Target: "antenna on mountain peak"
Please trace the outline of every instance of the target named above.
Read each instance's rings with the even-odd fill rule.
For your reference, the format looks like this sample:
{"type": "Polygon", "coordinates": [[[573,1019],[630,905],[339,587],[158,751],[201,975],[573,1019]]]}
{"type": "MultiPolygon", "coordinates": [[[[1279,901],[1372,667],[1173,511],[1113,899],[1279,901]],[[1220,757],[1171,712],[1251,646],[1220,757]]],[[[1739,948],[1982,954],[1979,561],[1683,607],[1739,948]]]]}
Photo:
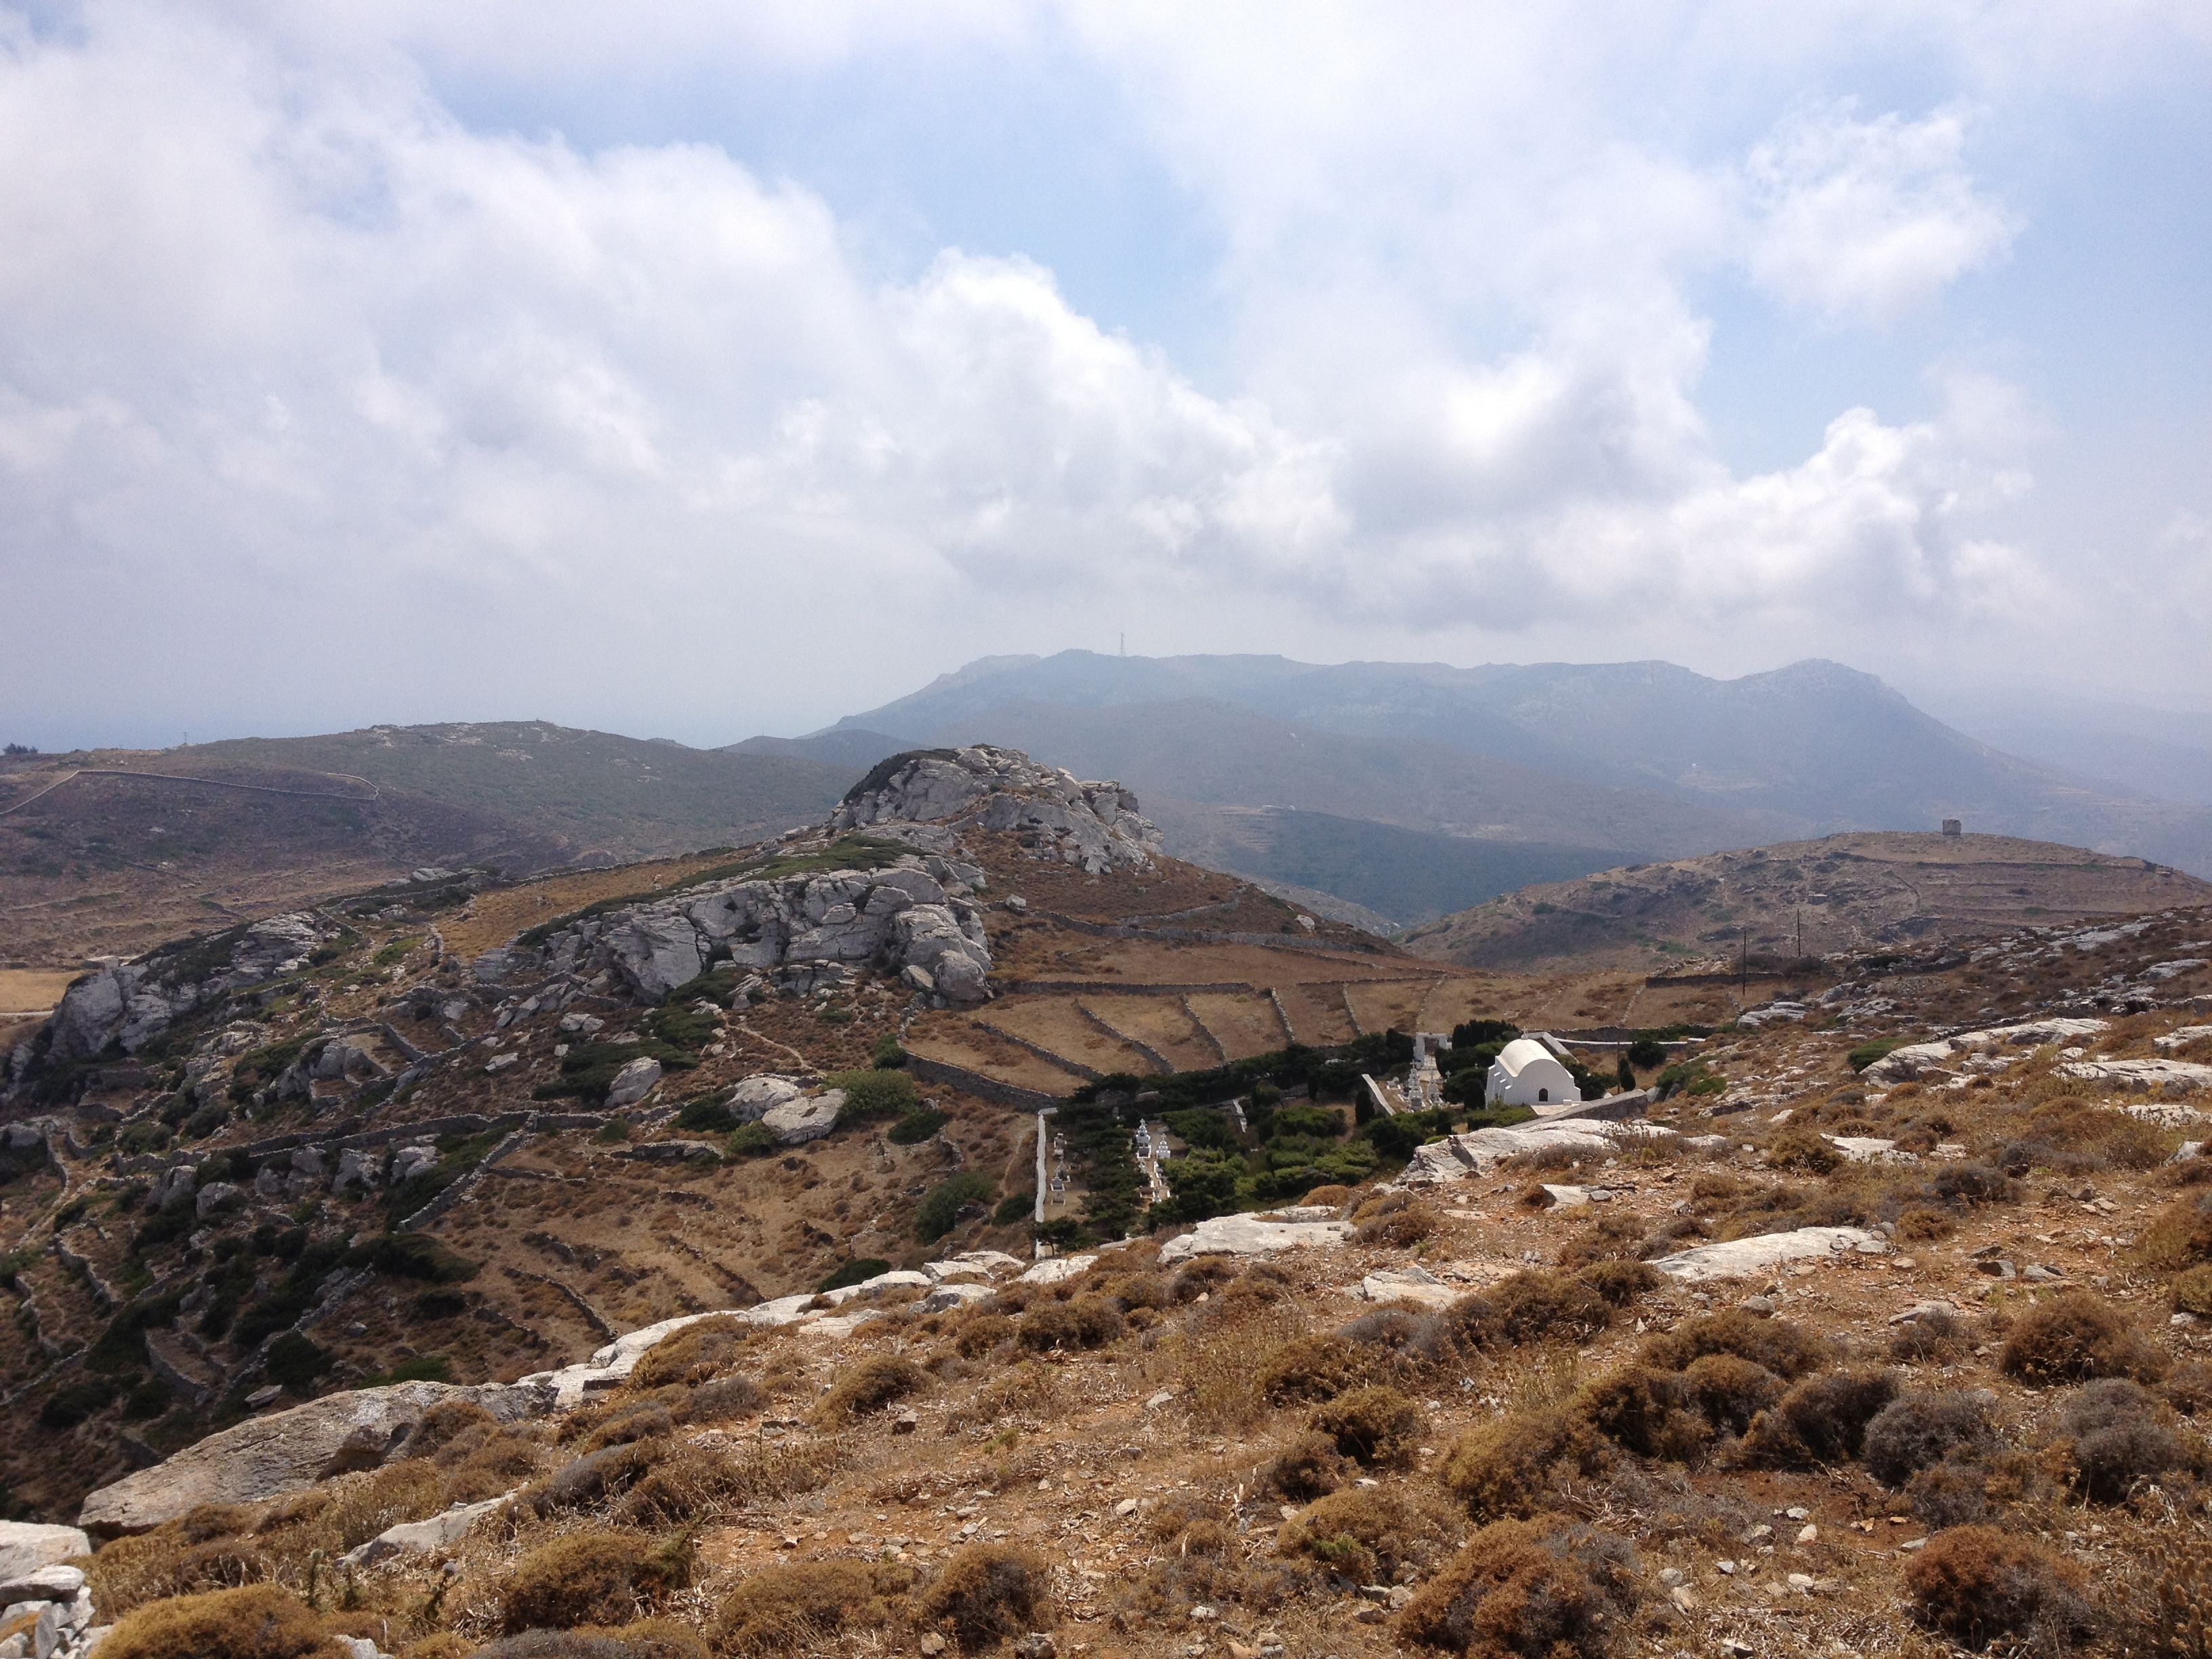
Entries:
{"type": "Polygon", "coordinates": [[[1120,642],[1119,648],[1119,655],[1126,659],[1126,631],[1120,633],[1119,639],[1120,642]]]}

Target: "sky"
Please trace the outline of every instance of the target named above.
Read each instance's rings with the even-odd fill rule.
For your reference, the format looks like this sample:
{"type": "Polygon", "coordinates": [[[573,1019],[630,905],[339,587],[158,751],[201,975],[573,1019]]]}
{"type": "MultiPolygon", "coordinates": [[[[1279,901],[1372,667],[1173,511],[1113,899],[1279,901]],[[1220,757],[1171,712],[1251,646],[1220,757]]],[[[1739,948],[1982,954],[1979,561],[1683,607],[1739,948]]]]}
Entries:
{"type": "Polygon", "coordinates": [[[1824,655],[1884,676],[1928,704],[2112,702],[2212,710],[2212,8],[2203,0],[1891,3],[1151,3],[1149,0],[644,3],[0,3],[0,736],[50,748],[524,716],[702,744],[816,728],[981,655],[1079,647],[1462,663],[1663,659],[1728,677],[1824,655]]]}

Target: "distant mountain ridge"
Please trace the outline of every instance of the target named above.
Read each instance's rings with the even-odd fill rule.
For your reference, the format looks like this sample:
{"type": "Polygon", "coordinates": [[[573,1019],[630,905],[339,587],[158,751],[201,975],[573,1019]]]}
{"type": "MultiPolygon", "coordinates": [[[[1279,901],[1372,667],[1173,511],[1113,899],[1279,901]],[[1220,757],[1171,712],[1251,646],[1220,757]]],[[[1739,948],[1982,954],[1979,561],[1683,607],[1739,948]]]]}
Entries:
{"type": "Polygon", "coordinates": [[[1090,775],[1118,777],[1157,806],[1172,851],[1258,878],[1319,889],[1410,924],[1480,902],[1528,880],[1561,880],[1607,867],[1857,830],[1929,830],[1955,817],[1976,831],[2014,835],[2212,873],[2212,812],[2181,801],[2149,799],[1995,748],[1944,725],[1875,677],[1820,659],[1722,681],[1662,661],[1585,665],[1307,664],[1281,656],[1122,657],[1075,651],[985,658],[804,738],[747,740],[738,750],[860,764],[907,745],[1005,742],[1090,775]],[[1297,809],[1255,818],[1249,808],[1297,809]]]}

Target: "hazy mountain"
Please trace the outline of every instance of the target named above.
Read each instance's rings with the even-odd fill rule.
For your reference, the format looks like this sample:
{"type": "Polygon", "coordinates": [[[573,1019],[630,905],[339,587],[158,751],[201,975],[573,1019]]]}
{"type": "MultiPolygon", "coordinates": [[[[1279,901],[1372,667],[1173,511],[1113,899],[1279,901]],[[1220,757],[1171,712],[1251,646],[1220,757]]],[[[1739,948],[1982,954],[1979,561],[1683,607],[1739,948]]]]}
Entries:
{"type": "MultiPolygon", "coordinates": [[[[1874,677],[1823,660],[1722,682],[1664,663],[1478,666],[1358,663],[1322,666],[1274,657],[1122,658],[1068,651],[1049,658],[1009,657],[981,661],[830,730],[858,728],[921,741],[957,732],[971,741],[1030,722],[1037,706],[1098,710],[1200,698],[1263,715],[1296,732],[1437,745],[1586,784],[1639,788],[1769,825],[1752,840],[1858,829],[1932,830],[1943,817],[1961,817],[1973,829],[2145,856],[2198,872],[2212,872],[2212,811],[2138,796],[2006,752],[1943,725],[1874,677]]],[[[1376,796],[1349,814],[1413,826],[1424,810],[1376,796]]],[[[1184,770],[1234,769],[1239,757],[1210,753],[1194,740],[1185,746],[1184,770]]],[[[1565,803],[1551,842],[1589,844],[1575,806],[1565,803]]],[[[1162,785],[1165,792],[1216,800],[1229,797],[1162,785]]],[[[1457,829],[1439,816],[1423,827],[1457,829]]]]}
{"type": "Polygon", "coordinates": [[[665,739],[641,739],[530,720],[375,727],[321,737],[235,739],[173,752],[164,764],[174,770],[198,764],[286,766],[356,775],[562,836],[590,854],[630,859],[749,842],[822,817],[866,765],[785,754],[693,749],[665,739]]]}

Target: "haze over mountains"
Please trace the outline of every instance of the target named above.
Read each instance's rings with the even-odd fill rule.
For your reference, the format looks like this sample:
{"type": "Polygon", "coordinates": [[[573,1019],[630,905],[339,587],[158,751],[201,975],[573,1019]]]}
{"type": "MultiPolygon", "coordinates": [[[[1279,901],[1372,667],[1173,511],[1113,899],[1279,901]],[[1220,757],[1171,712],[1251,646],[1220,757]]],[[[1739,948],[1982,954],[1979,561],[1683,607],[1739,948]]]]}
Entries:
{"type": "Polygon", "coordinates": [[[1535,879],[1558,879],[1624,864],[1856,829],[1926,830],[1958,817],[1974,830],[2136,854],[2201,874],[2212,870],[2212,813],[2019,758],[1943,725],[1874,677],[1822,660],[1721,682],[1666,663],[1454,666],[1364,663],[1316,666],[1278,657],[1122,658],[1074,652],[982,659],[805,739],[750,739],[737,750],[860,763],[903,746],[985,741],[1012,744],[1086,775],[1117,776],[1143,795],[1177,850],[1254,876],[1338,893],[1402,923],[1424,920],[1535,879]]]}

